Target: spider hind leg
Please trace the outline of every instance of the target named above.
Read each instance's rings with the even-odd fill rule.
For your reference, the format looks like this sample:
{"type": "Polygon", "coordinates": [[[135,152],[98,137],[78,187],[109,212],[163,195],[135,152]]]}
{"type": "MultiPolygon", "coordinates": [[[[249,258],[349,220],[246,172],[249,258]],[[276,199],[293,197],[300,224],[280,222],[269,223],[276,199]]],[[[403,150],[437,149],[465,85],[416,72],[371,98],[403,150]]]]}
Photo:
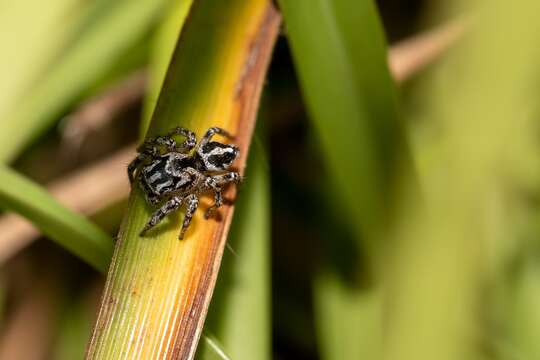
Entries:
{"type": "Polygon", "coordinates": [[[176,210],[181,206],[183,199],[179,197],[174,197],[169,200],[160,208],[154,212],[150,219],[144,227],[140,233],[140,236],[144,236],[146,232],[161,222],[167,215],[176,210]]]}
{"type": "Polygon", "coordinates": [[[199,199],[198,198],[195,194],[191,194],[186,197],[186,207],[187,207],[179,237],[180,240],[184,238],[185,233],[189,226],[191,222],[193,216],[198,207],[199,203],[199,199]]]}

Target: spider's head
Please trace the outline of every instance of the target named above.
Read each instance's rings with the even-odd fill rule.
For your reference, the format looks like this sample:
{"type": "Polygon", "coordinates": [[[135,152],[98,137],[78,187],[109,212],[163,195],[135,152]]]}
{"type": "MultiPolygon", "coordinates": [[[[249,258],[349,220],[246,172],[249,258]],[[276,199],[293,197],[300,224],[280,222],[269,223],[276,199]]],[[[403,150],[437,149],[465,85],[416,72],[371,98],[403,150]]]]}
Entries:
{"type": "Polygon", "coordinates": [[[209,142],[198,149],[198,154],[204,163],[206,170],[211,171],[220,171],[225,170],[230,167],[234,160],[238,157],[239,153],[239,149],[237,146],[230,144],[224,144],[217,142],[209,142]]]}

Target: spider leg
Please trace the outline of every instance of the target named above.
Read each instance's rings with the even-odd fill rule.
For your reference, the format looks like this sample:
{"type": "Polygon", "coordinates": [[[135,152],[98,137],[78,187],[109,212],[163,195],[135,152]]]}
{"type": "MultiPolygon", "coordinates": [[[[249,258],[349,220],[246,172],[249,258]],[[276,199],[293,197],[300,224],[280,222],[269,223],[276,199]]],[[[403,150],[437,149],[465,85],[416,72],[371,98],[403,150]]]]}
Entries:
{"type": "Polygon", "coordinates": [[[211,188],[214,192],[214,204],[210,207],[209,207],[205,213],[205,218],[208,219],[215,210],[222,206],[223,202],[222,193],[222,186],[232,182],[237,183],[241,182],[241,178],[239,174],[235,172],[230,172],[230,173],[212,176],[207,178],[205,183],[206,187],[211,188]]]}
{"type": "Polygon", "coordinates": [[[198,199],[197,195],[193,194],[186,196],[187,209],[184,218],[182,227],[179,235],[179,239],[183,239],[186,231],[189,226],[192,219],[193,215],[198,207],[199,203],[199,199],[198,199]]]}
{"type": "Polygon", "coordinates": [[[157,136],[159,137],[154,137],[146,139],[143,144],[140,145],[137,149],[138,152],[143,153],[150,153],[155,156],[159,155],[160,152],[158,147],[163,146],[170,150],[171,149],[176,149],[177,145],[175,140],[168,136],[157,136]]]}
{"type": "Polygon", "coordinates": [[[152,228],[158,224],[170,213],[178,209],[182,203],[183,199],[180,197],[174,197],[169,200],[160,208],[153,214],[148,222],[144,227],[140,233],[140,236],[144,236],[147,231],[152,228]]]}
{"type": "Polygon", "coordinates": [[[219,187],[219,189],[214,189],[214,204],[207,209],[204,215],[205,219],[209,219],[210,217],[214,212],[216,210],[223,205],[222,191],[219,187]]]}
{"type": "Polygon", "coordinates": [[[127,171],[130,184],[132,184],[135,180],[136,176],[135,172],[138,170],[139,166],[143,164],[146,159],[147,161],[148,157],[147,155],[143,153],[144,154],[139,154],[135,159],[131,161],[129,165],[127,171]]]}
{"type": "Polygon", "coordinates": [[[242,181],[242,177],[236,172],[229,172],[224,174],[216,175],[215,175],[208,178],[213,180],[211,182],[219,186],[224,185],[230,183],[239,183],[242,181]]]}
{"type": "Polygon", "coordinates": [[[170,152],[178,152],[183,153],[188,152],[194,148],[197,142],[195,134],[191,131],[181,127],[176,127],[167,134],[163,136],[159,136],[147,139],[138,149],[139,152],[143,152],[148,149],[152,149],[151,151],[157,156],[159,152],[158,148],[162,146],[166,148],[170,152]],[[180,135],[186,138],[179,146],[172,136],[180,135]]]}
{"type": "Polygon", "coordinates": [[[209,142],[212,137],[216,134],[218,134],[228,138],[231,139],[233,138],[227,131],[221,128],[217,127],[212,127],[207,130],[207,131],[199,143],[196,148],[196,152],[197,151],[209,142]]]}

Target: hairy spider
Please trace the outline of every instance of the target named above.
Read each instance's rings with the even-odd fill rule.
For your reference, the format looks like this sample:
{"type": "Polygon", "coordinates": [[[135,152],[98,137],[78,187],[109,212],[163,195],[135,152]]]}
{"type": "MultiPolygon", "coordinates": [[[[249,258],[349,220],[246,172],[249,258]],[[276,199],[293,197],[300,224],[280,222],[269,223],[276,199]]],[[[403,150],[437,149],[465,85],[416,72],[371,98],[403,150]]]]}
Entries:
{"type": "Polygon", "coordinates": [[[206,219],[223,204],[222,193],[222,187],[229,183],[239,183],[242,177],[236,172],[227,170],[239,154],[239,148],[231,144],[225,144],[210,140],[216,133],[230,139],[230,135],[223,129],[216,127],[209,128],[198,144],[194,133],[184,128],[177,127],[164,136],[160,136],[146,140],[137,150],[139,154],[128,166],[128,173],[130,184],[137,180],[145,195],[147,202],[155,207],[161,204],[140,233],[141,237],[150,229],[158,224],[170,213],[175,211],[185,202],[186,211],[179,237],[182,239],[199,204],[199,195],[206,192],[214,192],[214,204],[208,208],[205,214],[206,219]],[[180,145],[172,138],[178,134],[186,138],[180,145]]]}

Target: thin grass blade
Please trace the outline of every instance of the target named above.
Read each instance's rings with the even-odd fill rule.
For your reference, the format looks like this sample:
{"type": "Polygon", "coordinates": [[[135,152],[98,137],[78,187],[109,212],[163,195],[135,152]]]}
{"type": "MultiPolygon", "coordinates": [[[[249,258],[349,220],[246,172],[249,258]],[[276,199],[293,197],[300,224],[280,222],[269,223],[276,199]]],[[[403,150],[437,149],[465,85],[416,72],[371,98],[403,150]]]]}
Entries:
{"type": "Polygon", "coordinates": [[[113,245],[110,237],[98,227],[83,217],[63,207],[38,185],[6,167],[0,167],[0,207],[17,212],[31,221],[53,240],[103,273],[107,268],[112,252],[113,245]]]}

